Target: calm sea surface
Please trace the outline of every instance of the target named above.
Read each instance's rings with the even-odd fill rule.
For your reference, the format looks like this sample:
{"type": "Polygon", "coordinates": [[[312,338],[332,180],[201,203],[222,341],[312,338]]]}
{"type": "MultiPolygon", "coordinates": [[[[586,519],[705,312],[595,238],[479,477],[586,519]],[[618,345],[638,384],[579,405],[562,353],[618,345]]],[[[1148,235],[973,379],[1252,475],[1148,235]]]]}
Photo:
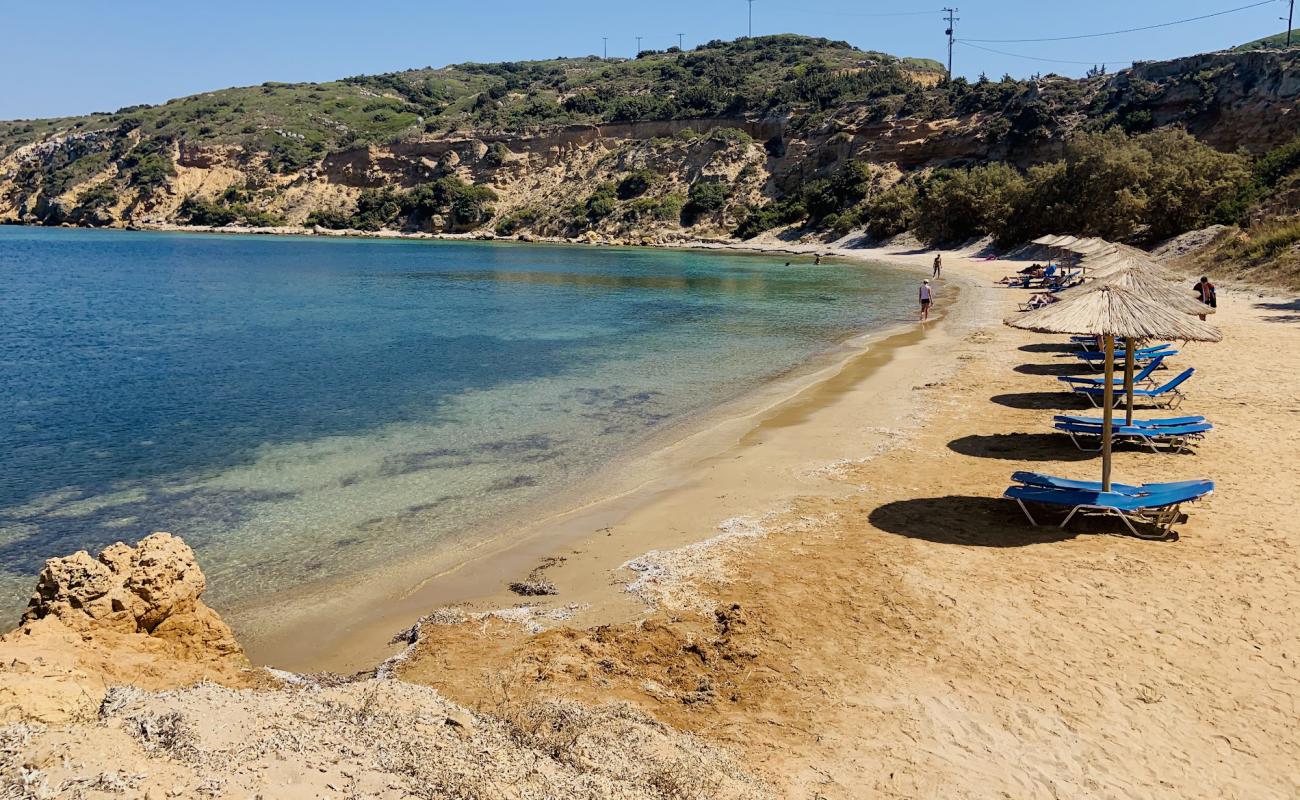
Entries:
{"type": "Polygon", "coordinates": [[[0,226],[0,630],[17,618],[45,558],[166,529],[183,536],[199,551],[215,603],[242,600],[446,545],[459,533],[586,477],[670,425],[691,418],[826,350],[849,335],[893,322],[911,311],[911,278],[883,269],[785,264],[785,259],[713,254],[489,244],[54,230],[0,226]]]}

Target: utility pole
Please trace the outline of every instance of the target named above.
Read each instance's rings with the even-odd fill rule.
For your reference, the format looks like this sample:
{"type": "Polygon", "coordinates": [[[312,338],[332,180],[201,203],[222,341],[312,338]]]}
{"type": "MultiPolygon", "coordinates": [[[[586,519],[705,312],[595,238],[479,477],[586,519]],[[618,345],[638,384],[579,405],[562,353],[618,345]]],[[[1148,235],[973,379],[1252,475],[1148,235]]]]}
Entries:
{"type": "Polygon", "coordinates": [[[752,23],[752,11],[754,0],[747,0],[748,6],[748,38],[752,38],[753,34],[752,23]]]}
{"type": "Polygon", "coordinates": [[[945,32],[948,38],[948,54],[947,77],[948,81],[952,80],[953,53],[955,29],[955,22],[961,19],[953,15],[960,10],[956,8],[945,7],[943,10],[947,13],[947,18],[948,27],[945,32]]]}
{"type": "Polygon", "coordinates": [[[684,33],[678,33],[679,42],[678,47],[679,51],[683,50],[683,41],[684,33]]]}
{"type": "Polygon", "coordinates": [[[604,46],[604,54],[603,56],[607,61],[608,57],[608,37],[602,37],[603,42],[604,46]]]}
{"type": "Polygon", "coordinates": [[[636,39],[637,43],[636,52],[635,56],[638,58],[642,51],[641,43],[643,37],[637,35],[636,39]]]}
{"type": "Polygon", "coordinates": [[[1295,0],[1290,0],[1289,11],[1287,19],[1287,30],[1286,47],[1290,48],[1292,44],[1292,34],[1294,15],[1295,0]]]}

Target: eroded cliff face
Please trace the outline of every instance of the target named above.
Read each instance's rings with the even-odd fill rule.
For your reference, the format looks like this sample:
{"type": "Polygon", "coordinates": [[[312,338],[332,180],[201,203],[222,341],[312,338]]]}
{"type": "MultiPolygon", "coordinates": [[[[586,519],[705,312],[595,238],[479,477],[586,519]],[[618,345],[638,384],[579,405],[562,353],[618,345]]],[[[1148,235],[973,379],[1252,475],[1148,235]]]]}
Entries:
{"type": "MultiPolygon", "coordinates": [[[[1035,91],[1014,118],[982,111],[952,116],[902,115],[881,104],[868,102],[811,115],[657,121],[561,127],[520,133],[468,132],[328,153],[302,170],[273,169],[269,154],[212,142],[170,142],[158,155],[167,166],[148,182],[122,173],[120,154],[140,140],[140,132],[85,131],[24,145],[0,160],[0,221],[52,224],[142,226],[184,223],[183,200],[214,201],[230,189],[247,195],[247,206],[291,225],[303,225],[314,210],[351,215],[362,192],[382,188],[408,189],[445,176],[492,189],[494,217],[478,226],[487,233],[514,215],[511,232],[561,237],[582,235],[656,241],[729,235],[743,207],[763,204],[805,181],[832,173],[850,159],[867,160],[894,177],[913,170],[1002,159],[1024,166],[1060,156],[1065,139],[1078,128],[1116,123],[1131,127],[1181,125],[1219,149],[1262,152],[1296,136],[1300,95],[1300,53],[1211,54],[1137,66],[1109,78],[1075,82],[1050,77],[1038,82],[1046,101],[1038,105],[1035,91]],[[576,211],[598,187],[642,168],[659,176],[640,204],[590,220],[576,211]],[[721,207],[682,220],[671,210],[686,201],[690,186],[703,178],[727,183],[727,197],[721,207]]],[[[416,226],[429,233],[462,230],[436,214],[416,226]]]]}
{"type": "Polygon", "coordinates": [[[154,533],[132,547],[120,542],[108,547],[95,558],[84,551],[47,561],[20,626],[0,639],[0,723],[25,721],[58,722],[93,717],[110,686],[127,684],[156,690],[183,686],[202,680],[238,688],[268,682],[266,675],[253,671],[228,625],[200,599],[207,583],[191,549],[180,539],[167,533],[154,533]]]}

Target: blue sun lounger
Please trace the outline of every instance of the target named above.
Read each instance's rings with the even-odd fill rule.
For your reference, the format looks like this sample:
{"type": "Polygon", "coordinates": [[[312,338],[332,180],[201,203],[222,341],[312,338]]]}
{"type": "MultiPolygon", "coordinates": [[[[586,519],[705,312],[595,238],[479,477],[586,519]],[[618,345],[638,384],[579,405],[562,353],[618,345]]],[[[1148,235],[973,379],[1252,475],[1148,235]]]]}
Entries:
{"type": "MultiPolygon", "coordinates": [[[[1068,479],[1027,471],[1017,471],[1010,477],[1014,482],[1031,487],[1066,490],[1101,491],[1101,482],[1068,479]]],[[[1113,482],[1110,491],[1137,497],[1169,491],[1180,491],[1192,486],[1202,486],[1210,481],[1203,479],[1185,481],[1147,484],[1136,486],[1113,482]]]]}
{"type": "MultiPolygon", "coordinates": [[[[1160,453],[1163,446],[1168,452],[1177,453],[1189,452],[1194,442],[1203,438],[1205,433],[1213,429],[1213,425],[1207,422],[1202,422],[1170,427],[1127,426],[1121,423],[1112,425],[1112,434],[1115,440],[1148,446],[1153,452],[1160,453]]],[[[1091,451],[1101,451],[1103,426],[1099,424],[1095,425],[1065,422],[1056,422],[1053,427],[1058,431],[1066,433],[1080,450],[1091,451]]]]}
{"type": "Polygon", "coordinates": [[[1131,494],[1115,491],[1103,492],[1098,489],[1072,489],[1022,485],[1013,486],[1007,489],[1003,496],[1015,500],[1032,525],[1039,524],[1029,509],[1029,504],[1069,510],[1060,527],[1064,528],[1079,514],[1117,515],[1135,537],[1169,539],[1173,526],[1181,517],[1181,504],[1201,500],[1214,491],[1214,482],[1206,480],[1179,484],[1169,484],[1149,493],[1131,494]],[[1155,525],[1159,532],[1156,536],[1139,532],[1133,522],[1155,525]]]}
{"type": "MultiPolygon", "coordinates": [[[[1195,415],[1190,416],[1154,419],[1134,419],[1129,425],[1140,427],[1154,428],[1167,427],[1177,427],[1202,423],[1207,421],[1204,416],[1195,415]]],[[[1075,423],[1085,425],[1100,426],[1104,424],[1104,418],[1069,415],[1056,415],[1052,421],[1056,422],[1075,423]]],[[[1113,420],[1111,424],[1118,424],[1118,420],[1113,420]]]]}
{"type": "MultiPolygon", "coordinates": [[[[1134,389],[1134,398],[1150,400],[1160,407],[1172,410],[1181,405],[1185,398],[1179,387],[1194,375],[1194,368],[1189,368],[1163,385],[1150,389],[1134,389]]],[[[1095,407],[1101,407],[1104,397],[1105,387],[1090,387],[1078,386],[1073,389],[1078,394],[1082,394],[1088,397],[1095,407]]],[[[1116,408],[1125,400],[1125,392],[1114,392],[1116,408]]]]}
{"type": "MultiPolygon", "coordinates": [[[[1148,360],[1159,355],[1168,356],[1178,353],[1168,344],[1136,349],[1134,352],[1135,360],[1148,360]]],[[[1105,352],[1089,350],[1074,353],[1075,357],[1081,360],[1089,362],[1105,362],[1105,352]]],[[[1123,360],[1126,356],[1127,351],[1117,347],[1115,357],[1117,361],[1123,360]]]]}
{"type": "MultiPolygon", "coordinates": [[[[1154,358],[1139,372],[1134,375],[1134,384],[1149,383],[1155,385],[1151,375],[1161,367],[1165,355],[1161,353],[1154,358]]],[[[1057,379],[1075,386],[1105,386],[1105,378],[1091,377],[1062,376],[1057,379]]],[[[1121,376],[1116,376],[1111,381],[1117,386],[1123,386],[1125,379],[1121,376]]]]}

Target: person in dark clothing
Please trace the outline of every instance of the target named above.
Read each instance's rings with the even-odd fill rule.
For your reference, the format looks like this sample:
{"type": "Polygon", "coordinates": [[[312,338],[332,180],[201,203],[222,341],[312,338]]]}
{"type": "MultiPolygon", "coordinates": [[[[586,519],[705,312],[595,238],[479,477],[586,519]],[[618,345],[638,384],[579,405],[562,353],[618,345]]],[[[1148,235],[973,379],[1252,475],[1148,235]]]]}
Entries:
{"type": "MultiPolygon", "coordinates": [[[[1209,281],[1208,277],[1203,276],[1194,288],[1199,300],[1206,305],[1212,308],[1217,308],[1217,291],[1215,285],[1209,281]]],[[[1207,315],[1200,315],[1200,320],[1205,320],[1207,315]]]]}

